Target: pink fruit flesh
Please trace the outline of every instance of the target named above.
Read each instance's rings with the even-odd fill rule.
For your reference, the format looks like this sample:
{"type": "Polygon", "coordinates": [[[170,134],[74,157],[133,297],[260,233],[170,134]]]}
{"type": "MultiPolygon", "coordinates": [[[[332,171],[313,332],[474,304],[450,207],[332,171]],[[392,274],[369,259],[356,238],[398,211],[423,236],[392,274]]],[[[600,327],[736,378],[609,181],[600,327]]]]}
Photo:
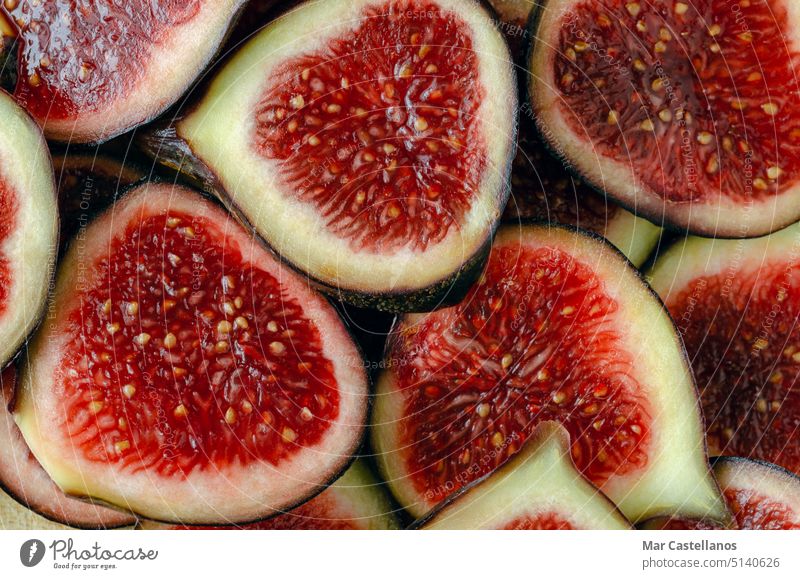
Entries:
{"type": "Polygon", "coordinates": [[[111,528],[134,524],[136,519],[131,515],[67,497],[50,478],[29,450],[8,409],[13,400],[16,377],[16,369],[12,366],[4,370],[0,379],[0,442],[0,483],[15,497],[23,503],[48,518],[74,526],[93,528],[111,528]]]}
{"type": "Polygon", "coordinates": [[[562,20],[560,43],[554,65],[556,78],[574,132],[590,137],[597,152],[631,166],[638,177],[662,198],[675,202],[699,201],[721,194],[737,202],[765,199],[795,186],[800,178],[800,86],[795,73],[800,57],[790,49],[789,34],[792,30],[784,0],[734,4],[726,0],[699,0],[678,11],[672,2],[627,2],[623,0],[594,0],[580,4],[562,20]]]}
{"type": "Polygon", "coordinates": [[[734,515],[740,529],[745,530],[779,530],[800,529],[800,513],[796,513],[787,505],[775,502],[749,489],[727,488],[724,493],[726,500],[734,515]]]}
{"type": "Polygon", "coordinates": [[[0,316],[8,309],[8,300],[11,283],[11,277],[10,264],[5,254],[2,250],[2,246],[11,234],[16,220],[15,217],[16,201],[15,194],[3,180],[0,174],[0,316]]]}
{"type": "Polygon", "coordinates": [[[64,432],[90,461],[117,463],[119,469],[135,472],[144,469],[180,476],[196,469],[213,469],[232,464],[245,465],[262,460],[274,464],[319,441],[339,411],[339,395],[331,361],[323,357],[320,335],[296,301],[283,295],[279,281],[265,272],[244,263],[238,246],[220,240],[227,239],[220,226],[205,219],[173,212],[166,216],[151,216],[134,224],[115,241],[107,253],[115,257],[94,264],[103,282],[85,289],[81,306],[71,314],[72,338],[77,346],[66,351],[62,358],[65,413],[64,432]]]}
{"type": "Polygon", "coordinates": [[[397,373],[406,397],[405,416],[412,417],[401,430],[402,447],[407,449],[408,470],[419,493],[436,503],[456,489],[492,471],[520,448],[537,424],[546,420],[560,421],[572,435],[572,456],[579,469],[598,486],[614,475],[623,475],[646,465],[650,418],[646,402],[636,392],[640,389],[628,372],[632,364],[617,332],[603,321],[619,307],[590,269],[559,249],[535,249],[515,247],[495,248],[483,279],[458,306],[426,317],[419,327],[406,328],[394,341],[390,359],[397,360],[397,373]]]}
{"type": "Polygon", "coordinates": [[[94,112],[124,94],[141,76],[152,47],[172,28],[188,21],[196,15],[201,5],[200,0],[164,0],[157,2],[134,1],[123,4],[106,0],[74,0],[54,2],[43,2],[32,0],[7,0],[3,5],[18,27],[22,46],[19,55],[19,80],[15,95],[22,105],[37,119],[66,119],[80,112],[94,112]]]}
{"type": "Polygon", "coordinates": [[[753,271],[738,271],[732,276],[725,272],[718,276],[698,278],[667,304],[684,339],[697,380],[706,419],[709,450],[712,454],[751,457],[775,463],[800,474],[800,392],[796,387],[800,374],[800,330],[796,322],[800,312],[800,264],[774,263],[753,271]]]}
{"type": "Polygon", "coordinates": [[[260,155],[280,162],[285,188],[294,192],[303,201],[317,206],[330,231],[351,241],[353,247],[360,250],[423,249],[444,239],[470,207],[485,174],[487,153],[474,116],[483,96],[478,83],[478,61],[464,22],[457,15],[420,0],[403,0],[368,9],[360,26],[343,40],[336,40],[328,48],[290,60],[269,80],[270,91],[266,93],[256,111],[255,148],[260,155]]]}
{"type": "Polygon", "coordinates": [[[572,524],[555,513],[542,513],[535,516],[527,516],[515,520],[505,526],[503,530],[574,530],[572,524]]]}

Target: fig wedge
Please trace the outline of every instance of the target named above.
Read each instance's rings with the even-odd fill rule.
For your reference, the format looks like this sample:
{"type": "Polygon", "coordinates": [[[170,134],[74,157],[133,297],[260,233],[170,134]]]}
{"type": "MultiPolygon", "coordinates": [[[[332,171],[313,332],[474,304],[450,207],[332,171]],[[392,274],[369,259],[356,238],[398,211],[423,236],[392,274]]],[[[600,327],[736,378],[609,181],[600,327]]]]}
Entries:
{"type": "Polygon", "coordinates": [[[43,128],[48,139],[75,143],[102,142],[142,124],[159,115],[181,97],[210,62],[222,43],[244,0],[161,0],[157,3],[134,0],[121,4],[110,0],[43,2],[36,0],[8,0],[0,7],[16,26],[20,47],[18,51],[18,80],[14,95],[43,128]]]}
{"type": "Polygon", "coordinates": [[[329,293],[352,304],[393,311],[423,310],[458,301],[478,274],[507,197],[515,131],[516,86],[507,46],[483,6],[475,0],[333,0],[304,3],[258,32],[217,75],[195,108],[174,126],[142,136],[143,149],[159,161],[186,172],[219,197],[248,224],[286,261],[329,293]],[[313,36],[298,36],[297,30],[313,30],[313,36]]]}
{"type": "Polygon", "coordinates": [[[768,0],[740,3],[718,0],[635,2],[627,0],[544,0],[531,22],[535,40],[529,59],[531,105],[542,135],[552,149],[565,158],[583,178],[623,205],[654,222],[703,236],[744,238],[767,234],[800,220],[800,82],[796,74],[800,37],[800,4],[793,0],[768,0]]]}
{"type": "Polygon", "coordinates": [[[520,452],[496,471],[466,487],[414,526],[422,529],[439,530],[622,530],[633,528],[615,505],[577,471],[571,457],[569,435],[558,422],[545,422],[538,426],[520,452]]]}
{"type": "Polygon", "coordinates": [[[54,299],[55,317],[33,342],[22,373],[14,409],[15,419],[37,460],[65,493],[111,504],[152,519],[197,524],[224,524],[262,519],[291,508],[319,492],[346,469],[362,439],[367,409],[367,379],[361,356],[334,309],[303,280],[286,269],[223,210],[187,188],[148,183],[135,189],[90,225],[61,262],[54,299]]]}
{"type": "Polygon", "coordinates": [[[58,220],[55,186],[49,151],[38,127],[7,93],[0,90],[0,369],[4,368],[22,346],[43,315],[55,263],[57,250],[58,220]]]}
{"type": "Polygon", "coordinates": [[[776,463],[800,475],[800,393],[796,386],[800,373],[800,329],[797,324],[800,307],[800,225],[795,225],[763,238],[747,240],[716,240],[690,238],[674,245],[658,258],[648,275],[653,287],[661,296],[675,321],[686,346],[700,392],[706,424],[706,437],[711,454],[749,457],[776,463]]]}
{"type": "Polygon", "coordinates": [[[372,439],[383,474],[402,506],[419,517],[453,492],[497,468],[519,451],[538,423],[552,419],[563,424],[571,435],[571,452],[580,472],[615,502],[627,518],[635,522],[661,514],[688,512],[724,521],[727,514],[707,462],[696,392],[678,335],[660,301],[620,253],[601,239],[564,227],[530,226],[501,228],[484,275],[460,305],[432,313],[402,316],[393,332],[386,355],[387,370],[380,376],[372,421],[372,439]]]}

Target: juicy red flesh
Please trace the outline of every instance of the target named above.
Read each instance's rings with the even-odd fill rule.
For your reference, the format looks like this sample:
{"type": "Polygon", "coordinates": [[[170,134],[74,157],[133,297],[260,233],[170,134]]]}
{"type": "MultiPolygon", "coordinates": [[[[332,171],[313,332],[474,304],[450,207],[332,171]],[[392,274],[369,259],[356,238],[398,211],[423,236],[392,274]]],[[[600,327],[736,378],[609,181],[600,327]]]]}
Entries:
{"type": "Polygon", "coordinates": [[[592,141],[593,151],[631,166],[641,180],[662,198],[675,202],[701,201],[721,195],[736,202],[760,200],[785,191],[800,179],[800,86],[794,72],[800,58],[790,45],[796,26],[789,21],[785,0],[732,3],[727,0],[701,0],[679,4],[688,7],[683,14],[674,2],[631,2],[627,0],[595,0],[580,4],[563,18],[554,66],[555,79],[574,132],[592,141]]]}
{"type": "Polygon", "coordinates": [[[195,16],[201,5],[201,0],[165,0],[157,2],[138,1],[122,3],[105,0],[70,0],[66,1],[8,0],[3,5],[18,27],[22,46],[19,55],[19,79],[15,95],[22,105],[37,119],[67,119],[83,112],[95,112],[122,96],[141,78],[153,47],[174,27],[186,22],[195,16]]]}
{"type": "Polygon", "coordinates": [[[518,143],[518,151],[513,164],[511,181],[512,185],[512,197],[505,211],[504,219],[528,219],[567,224],[600,234],[605,233],[611,220],[617,216],[620,210],[619,206],[611,203],[597,193],[580,179],[572,176],[566,169],[562,162],[552,157],[537,138],[521,134],[518,143]]]}
{"type": "Polygon", "coordinates": [[[541,513],[534,516],[527,516],[516,519],[505,526],[502,530],[575,530],[572,524],[555,513],[541,513]]]}
{"type": "Polygon", "coordinates": [[[629,372],[634,362],[625,353],[618,330],[609,324],[618,308],[592,270],[556,248],[533,249],[516,247],[496,248],[482,280],[459,306],[429,315],[415,327],[406,327],[394,340],[391,359],[397,361],[398,386],[407,401],[401,428],[401,447],[407,449],[407,466],[417,490],[429,500],[436,503],[453,491],[490,472],[516,452],[541,420],[559,420],[571,434],[573,459],[584,474],[599,486],[614,474],[620,475],[642,468],[647,462],[650,417],[646,402],[637,394],[639,387],[629,372]]]}
{"type": "Polygon", "coordinates": [[[667,304],[685,342],[700,391],[707,429],[707,440],[711,454],[749,457],[775,463],[800,474],[800,392],[797,387],[800,368],[800,264],[771,264],[754,271],[726,271],[719,276],[697,278],[667,304]]]}
{"type": "Polygon", "coordinates": [[[163,474],[187,474],[193,470],[264,461],[277,464],[318,441],[338,414],[339,395],[331,361],[323,357],[320,332],[304,315],[302,305],[290,298],[274,276],[245,262],[237,243],[225,237],[224,226],[200,217],[173,212],[168,216],[148,216],[129,224],[125,234],[114,239],[106,257],[91,265],[98,278],[81,294],[81,305],[70,314],[70,333],[75,346],[66,351],[61,362],[65,405],[65,432],[88,460],[113,463],[128,471],[153,470],[163,474]]]}
{"type": "Polygon", "coordinates": [[[800,513],[796,513],[787,505],[772,500],[749,489],[740,489],[730,488],[725,490],[724,495],[729,506],[741,530],[779,530],[800,529],[800,513]]]}
{"type": "Polygon", "coordinates": [[[278,161],[285,189],[319,210],[330,232],[349,241],[355,250],[423,249],[444,239],[470,208],[486,170],[486,151],[475,116],[483,96],[478,77],[478,61],[464,22],[455,14],[442,12],[438,6],[419,0],[403,0],[366,10],[363,21],[346,39],[332,41],[327,48],[292,59],[273,75],[267,92],[256,110],[255,148],[261,156],[278,161]]]}
{"type": "Polygon", "coordinates": [[[12,234],[16,221],[16,211],[17,203],[14,191],[5,183],[0,174],[0,316],[6,311],[8,304],[9,293],[12,281],[11,277],[10,262],[5,254],[2,250],[2,246],[12,234]]]}

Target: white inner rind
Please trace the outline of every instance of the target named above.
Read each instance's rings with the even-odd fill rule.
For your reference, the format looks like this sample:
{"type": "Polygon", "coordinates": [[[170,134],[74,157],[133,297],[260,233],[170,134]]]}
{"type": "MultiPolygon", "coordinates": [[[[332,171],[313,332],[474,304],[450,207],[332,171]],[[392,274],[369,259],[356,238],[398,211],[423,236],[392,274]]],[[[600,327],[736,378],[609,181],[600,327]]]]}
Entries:
{"type": "Polygon", "coordinates": [[[9,189],[14,199],[15,210],[8,216],[14,223],[10,236],[0,243],[0,249],[8,264],[8,294],[0,319],[0,367],[4,367],[20,348],[43,314],[56,257],[58,230],[58,218],[55,185],[49,152],[40,130],[21,108],[4,92],[0,91],[0,178],[9,189]]]}
{"type": "Polygon", "coordinates": [[[630,530],[631,525],[608,499],[596,488],[584,479],[570,460],[568,433],[555,423],[548,423],[539,427],[520,453],[489,477],[470,488],[437,513],[421,528],[433,530],[484,530],[502,529],[520,519],[554,515],[575,529],[586,530],[630,530]]]}
{"type": "Polygon", "coordinates": [[[243,522],[287,510],[330,482],[348,462],[360,440],[366,418],[367,380],[362,359],[339,317],[326,300],[308,288],[304,280],[281,265],[224,212],[196,194],[178,186],[148,185],[136,189],[89,227],[82,243],[73,244],[59,271],[55,296],[56,316],[47,327],[55,329],[38,334],[21,378],[15,418],[31,450],[54,481],[68,494],[92,497],[156,520],[199,523],[243,522]],[[65,436],[64,371],[61,360],[65,351],[75,345],[65,328],[77,305],[75,291],[78,275],[84,275],[87,288],[99,283],[93,264],[106,256],[115,235],[144,217],[177,210],[211,221],[226,232],[226,243],[237,243],[245,266],[248,262],[277,278],[287,293],[302,304],[305,315],[319,330],[323,355],[332,362],[340,397],[340,414],[314,447],[298,448],[293,456],[275,466],[265,461],[193,471],[183,479],[179,476],[168,478],[146,471],[117,473],[113,464],[89,461],[65,436]]]}
{"type": "Polygon", "coordinates": [[[144,73],[120,98],[104,104],[99,111],[91,112],[80,112],[78,116],[64,119],[38,119],[49,139],[79,143],[104,141],[157,116],[177,101],[208,64],[223,42],[233,18],[246,0],[216,0],[201,2],[198,13],[192,18],[168,31],[151,50],[148,58],[134,66],[141,66],[144,73]]]}
{"type": "MultiPolygon", "coordinates": [[[[606,191],[620,203],[653,222],[661,225],[662,220],[701,235],[731,237],[751,237],[768,233],[789,225],[800,218],[800,181],[778,195],[768,196],[748,204],[737,202],[721,194],[710,195],[703,199],[680,203],[666,200],[646,185],[637,173],[637,168],[625,160],[619,161],[603,154],[596,148],[591,135],[585,132],[576,132],[568,119],[571,114],[561,96],[558,79],[554,78],[554,64],[560,44],[561,23],[566,15],[577,6],[585,4],[587,0],[543,0],[540,21],[529,63],[529,92],[537,123],[553,150],[568,160],[586,180],[606,191]]],[[[800,7],[797,2],[789,1],[783,3],[788,10],[790,22],[800,23],[800,7]]],[[[787,39],[796,52],[800,47],[800,36],[796,37],[787,30],[787,39]]]]}
{"type": "Polygon", "coordinates": [[[363,11],[370,6],[385,7],[387,0],[332,0],[306,4],[286,15],[257,34],[219,74],[196,110],[177,126],[179,135],[188,142],[195,154],[218,176],[231,203],[240,209],[256,230],[282,258],[331,288],[376,294],[394,294],[426,288],[452,275],[484,245],[500,215],[512,153],[516,96],[513,74],[505,41],[482,8],[472,0],[431,0],[444,11],[454,11],[467,25],[474,49],[478,53],[480,83],[486,95],[475,114],[480,127],[477,132],[486,141],[487,163],[484,177],[470,210],[441,242],[427,247],[424,252],[403,249],[389,253],[354,251],[349,241],[330,232],[316,207],[299,200],[294,190],[287,190],[280,175],[280,164],[257,153],[253,144],[255,136],[255,112],[278,66],[298,56],[324,50],[334,38],[345,38],[363,24],[363,11]]]}
{"type": "MultiPolygon", "coordinates": [[[[556,248],[567,253],[602,280],[604,293],[619,305],[616,313],[606,318],[610,328],[616,328],[621,350],[630,360],[630,377],[642,387],[637,393],[644,400],[651,415],[647,465],[622,476],[612,476],[602,487],[603,492],[612,499],[629,519],[635,522],[661,515],[675,514],[726,521],[728,515],[707,463],[702,423],[695,386],[676,330],[664,308],[621,255],[600,241],[565,229],[542,226],[517,226],[500,229],[493,249],[519,244],[529,248],[556,248]]],[[[434,506],[431,501],[417,492],[407,468],[407,449],[397,447],[401,439],[399,428],[404,419],[406,395],[400,389],[395,373],[390,368],[379,378],[373,422],[372,435],[381,467],[399,501],[418,517],[434,506]]],[[[398,331],[405,326],[418,326],[425,315],[409,315],[404,318],[398,331]]]]}

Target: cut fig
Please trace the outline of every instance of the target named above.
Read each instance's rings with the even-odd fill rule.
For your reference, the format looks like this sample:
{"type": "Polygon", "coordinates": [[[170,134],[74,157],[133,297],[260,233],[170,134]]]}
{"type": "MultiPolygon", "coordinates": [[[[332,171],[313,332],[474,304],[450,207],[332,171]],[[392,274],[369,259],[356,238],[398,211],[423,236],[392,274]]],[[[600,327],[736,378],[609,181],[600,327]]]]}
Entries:
{"type": "Polygon", "coordinates": [[[419,528],[437,530],[619,530],[631,529],[631,525],[608,498],[581,476],[571,459],[569,435],[561,425],[555,422],[546,422],[538,426],[520,452],[492,474],[466,487],[437,508],[418,524],[419,528]]]}
{"type": "Polygon", "coordinates": [[[70,530],[70,527],[54,522],[39,515],[33,511],[23,506],[13,498],[7,494],[0,487],[0,530],[70,530]]]}
{"type": "MultiPolygon", "coordinates": [[[[552,156],[538,137],[530,106],[527,102],[519,108],[519,130],[516,156],[513,163],[511,181],[511,196],[502,219],[510,223],[522,220],[532,220],[567,224],[602,235],[621,250],[637,267],[642,265],[654,250],[660,235],[660,229],[646,220],[638,218],[598,193],[590,186],[571,174],[565,164],[552,156]]],[[[528,85],[526,59],[530,36],[527,24],[530,14],[536,4],[530,0],[490,0],[499,16],[501,28],[516,63],[521,87],[528,85]]],[[[521,101],[527,100],[522,93],[521,101]]]]}
{"type": "Polygon", "coordinates": [[[224,211],[191,191],[178,186],[149,184],[135,189],[89,226],[61,263],[47,332],[37,336],[30,349],[15,401],[15,418],[33,454],[64,492],[121,507],[151,519],[197,524],[244,522],[263,518],[291,508],[323,489],[346,468],[362,438],[367,404],[367,379],[361,356],[334,309],[301,278],[286,269],[224,211]]]}
{"type": "Polygon", "coordinates": [[[229,527],[189,527],[178,525],[169,526],[144,520],[139,527],[146,530],[211,529],[286,530],[392,530],[400,528],[400,523],[387,493],[373,475],[363,460],[357,460],[338,480],[316,497],[290,512],[262,521],[245,525],[229,527]]]}
{"type": "Polygon", "coordinates": [[[483,6],[475,0],[334,0],[306,3],[266,26],[222,69],[196,107],[173,127],[146,136],[141,143],[159,161],[183,170],[220,197],[284,259],[326,291],[356,305],[403,311],[422,310],[458,301],[477,276],[508,195],[507,178],[513,154],[516,87],[507,47],[483,6]],[[296,31],[316,28],[313,42],[296,31]]]}
{"type": "Polygon", "coordinates": [[[708,446],[711,454],[748,457],[776,463],[800,475],[800,392],[796,386],[800,373],[800,259],[796,248],[800,224],[763,238],[733,241],[690,238],[673,246],[657,260],[649,276],[654,289],[660,294],[676,323],[686,346],[700,392],[706,424],[708,446]]]}
{"type": "Polygon", "coordinates": [[[67,525],[84,528],[110,528],[132,525],[137,521],[132,515],[67,497],[53,482],[32,455],[17,426],[9,409],[13,401],[16,378],[16,371],[13,366],[6,369],[0,377],[0,484],[15,498],[26,507],[51,520],[67,525]]]}
{"type": "Polygon", "coordinates": [[[662,305],[622,255],[598,239],[566,228],[535,225],[500,229],[485,273],[461,305],[426,315],[403,316],[392,334],[386,356],[388,366],[379,381],[372,423],[373,444],[385,476],[400,503],[417,517],[463,486],[491,472],[519,450],[539,422],[552,419],[565,425],[572,438],[571,453],[580,471],[614,501],[628,518],[636,522],[660,514],[688,512],[723,520],[726,511],[707,466],[695,388],[676,331],[662,305]]]}
{"type": "MultiPolygon", "coordinates": [[[[744,530],[800,530],[800,478],[780,467],[766,462],[740,458],[722,457],[714,460],[714,472],[739,529],[744,530]]],[[[662,519],[649,522],[644,527],[648,529],[689,530],[713,528],[696,521],[690,521],[662,519]]]]}
{"type": "Polygon", "coordinates": [[[0,7],[16,24],[20,45],[18,60],[19,76],[15,91],[16,98],[42,126],[48,138],[60,141],[81,142],[104,141],[154,118],[178,100],[205,68],[221,45],[233,19],[245,0],[191,1],[163,0],[156,3],[136,0],[122,4],[110,0],[88,1],[42,2],[38,0],[8,0],[0,7]]]}
{"type": "Polygon", "coordinates": [[[800,7],[793,0],[767,0],[735,4],[720,0],[638,2],[627,0],[545,0],[532,21],[536,39],[529,59],[531,107],[545,141],[589,182],[641,216],[701,235],[731,237],[755,237],[784,227],[800,219],[800,87],[796,74],[797,51],[800,46],[800,7]]]}
{"type": "Polygon", "coordinates": [[[0,91],[0,369],[6,366],[21,347],[42,316],[56,258],[58,223],[55,188],[49,152],[38,127],[7,93],[0,91]]]}
{"type": "Polygon", "coordinates": [[[81,229],[86,227],[92,219],[110,205],[119,194],[135,183],[144,179],[145,173],[133,164],[121,162],[106,155],[82,154],[67,154],[54,157],[53,161],[56,174],[61,225],[61,243],[62,247],[81,229]]]}

